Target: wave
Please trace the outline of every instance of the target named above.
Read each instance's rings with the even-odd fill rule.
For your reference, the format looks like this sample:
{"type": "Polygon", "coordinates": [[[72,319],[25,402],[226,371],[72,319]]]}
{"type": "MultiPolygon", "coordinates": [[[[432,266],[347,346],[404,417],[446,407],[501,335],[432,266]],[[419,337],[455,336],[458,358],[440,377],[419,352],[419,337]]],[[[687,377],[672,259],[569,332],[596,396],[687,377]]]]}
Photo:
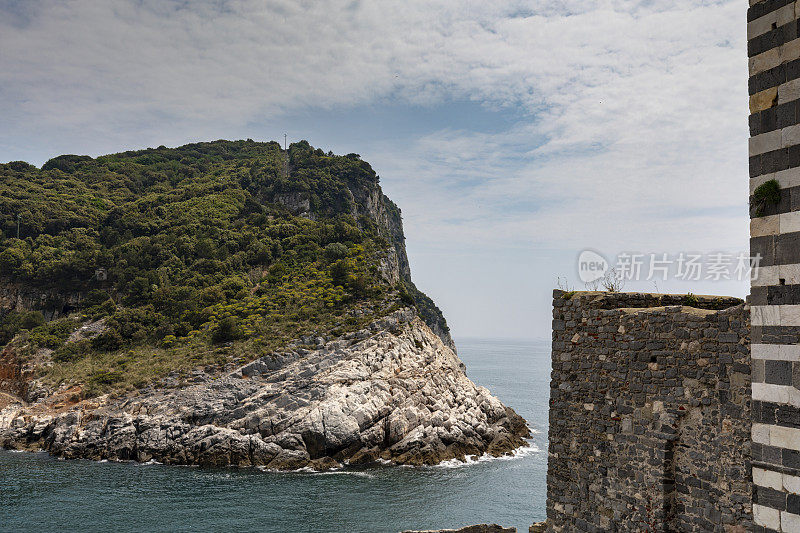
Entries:
{"type": "Polygon", "coordinates": [[[35,454],[48,453],[47,451],[41,448],[35,449],[36,450],[30,449],[24,449],[4,448],[0,447],[0,451],[9,453],[20,454],[29,454],[27,453],[35,454]]]}
{"type": "Polygon", "coordinates": [[[338,470],[332,470],[319,472],[315,472],[312,474],[316,476],[327,475],[347,475],[365,478],[374,478],[377,476],[364,471],[346,470],[336,469],[338,470]]]}
{"type": "Polygon", "coordinates": [[[256,466],[255,468],[261,472],[277,474],[305,474],[313,476],[344,475],[367,478],[374,478],[376,475],[360,470],[351,470],[346,467],[340,467],[322,471],[315,470],[310,467],[304,467],[293,470],[282,470],[270,468],[263,466],[256,466]]]}
{"type": "MultiPolygon", "coordinates": [[[[380,458],[375,461],[381,465],[399,468],[461,468],[467,466],[483,463],[497,461],[508,461],[520,459],[541,452],[540,448],[532,441],[528,441],[528,444],[520,447],[507,454],[499,456],[494,456],[487,453],[480,456],[472,455],[465,456],[465,461],[455,458],[443,461],[435,465],[425,465],[419,467],[405,464],[399,465],[389,460],[380,458]]],[[[537,433],[535,430],[531,433],[537,433]]]]}
{"type": "Polygon", "coordinates": [[[317,471],[309,467],[302,467],[297,469],[291,470],[285,470],[273,468],[269,468],[266,466],[260,465],[256,465],[255,469],[265,473],[282,474],[291,474],[312,473],[316,473],[317,471]]]}
{"type": "Polygon", "coordinates": [[[163,463],[155,460],[156,459],[151,459],[151,460],[141,463],[135,462],[135,464],[143,466],[152,465],[163,465],[163,463]]]}
{"type": "Polygon", "coordinates": [[[534,443],[530,443],[526,446],[523,446],[516,449],[512,452],[508,454],[500,456],[494,456],[488,453],[480,456],[471,455],[466,457],[463,461],[456,458],[441,462],[428,468],[444,468],[448,469],[457,468],[461,468],[482,463],[498,461],[508,461],[520,459],[541,451],[534,443]]]}

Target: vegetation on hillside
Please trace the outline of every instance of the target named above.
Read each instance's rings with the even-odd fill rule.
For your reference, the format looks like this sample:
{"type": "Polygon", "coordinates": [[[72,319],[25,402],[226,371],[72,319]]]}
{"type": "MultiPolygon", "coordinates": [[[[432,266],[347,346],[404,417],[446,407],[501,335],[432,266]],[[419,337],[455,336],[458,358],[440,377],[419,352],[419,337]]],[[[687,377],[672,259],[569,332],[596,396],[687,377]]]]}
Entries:
{"type": "MultiPolygon", "coordinates": [[[[409,283],[390,288],[377,269],[392,239],[355,205],[354,193],[376,187],[379,177],[358,155],[337,156],[312,148],[305,140],[289,147],[288,175],[284,175],[285,153],[278,144],[249,141],[199,143],[171,149],[165,147],[98,157],[66,155],[51,159],[40,169],[23,162],[0,163],[0,277],[5,282],[42,291],[83,295],[68,317],[48,322],[40,311],[7,312],[0,319],[0,347],[13,339],[30,354],[48,353],[55,365],[43,367],[52,383],[68,381],[84,384],[89,395],[114,388],[140,386],[171,371],[258,357],[302,335],[340,334],[413,300],[420,301],[421,314],[432,314],[432,302],[409,283]],[[69,337],[79,325],[102,320],[102,333],[91,338],[69,337]],[[302,198],[312,215],[294,214],[284,198],[302,198]]],[[[40,302],[45,311],[50,302],[40,302]]]]}

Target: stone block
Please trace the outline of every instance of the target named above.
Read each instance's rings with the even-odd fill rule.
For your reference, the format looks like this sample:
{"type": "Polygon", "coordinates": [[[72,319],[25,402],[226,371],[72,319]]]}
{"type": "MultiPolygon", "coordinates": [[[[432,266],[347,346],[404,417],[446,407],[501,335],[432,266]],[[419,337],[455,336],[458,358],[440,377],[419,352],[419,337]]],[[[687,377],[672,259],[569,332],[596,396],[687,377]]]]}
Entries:
{"type": "Polygon", "coordinates": [[[779,267],[779,274],[778,276],[780,279],[784,279],[785,284],[790,285],[800,284],[800,264],[781,264],[779,267]]]}
{"type": "Polygon", "coordinates": [[[782,130],[777,130],[765,133],[749,138],[749,155],[754,156],[779,149],[784,146],[782,138],[782,130]]]}
{"type": "MultiPolygon", "coordinates": [[[[800,533],[800,516],[796,513],[785,511],[781,511],[781,530],[784,532],[796,533],[800,533]]],[[[800,509],[796,512],[800,513],[800,509]]]]}
{"type": "Polygon", "coordinates": [[[751,77],[759,73],[770,69],[781,63],[781,55],[780,48],[774,48],[770,50],[749,58],[749,73],[751,77]]]}
{"type": "Polygon", "coordinates": [[[762,286],[773,286],[779,284],[779,266],[757,266],[753,275],[751,282],[753,287],[762,286]]]}
{"type": "Polygon", "coordinates": [[[783,483],[782,474],[779,472],[753,467],[752,473],[754,484],[761,487],[767,487],[779,491],[783,490],[783,483]]]}
{"type": "Polygon", "coordinates": [[[784,361],[764,360],[764,378],[765,383],[780,385],[792,385],[792,367],[793,363],[790,361],[784,361]]]}
{"type": "Polygon", "coordinates": [[[782,129],[781,132],[781,146],[786,147],[792,146],[800,144],[800,125],[793,125],[782,129]]]}
{"type": "MultiPolygon", "coordinates": [[[[774,26],[780,27],[788,23],[795,18],[795,3],[792,2],[747,23],[747,39],[750,40],[772,30],[774,26]]],[[[751,6],[761,0],[750,0],[751,6]]]]}
{"type": "Polygon", "coordinates": [[[789,474],[783,474],[783,490],[791,493],[800,495],[800,477],[789,474]]]}
{"type": "Polygon", "coordinates": [[[786,83],[782,84],[777,88],[778,92],[778,105],[800,99],[800,79],[794,79],[796,80],[791,80],[786,83]]]}
{"type": "Polygon", "coordinates": [[[772,306],[778,308],[780,311],[780,326],[800,326],[800,305],[781,305],[779,306],[772,306]]]}
{"type": "Polygon", "coordinates": [[[769,433],[770,445],[784,449],[800,451],[800,429],[791,428],[779,426],[769,426],[769,433]]]}
{"type": "Polygon", "coordinates": [[[781,306],[766,305],[764,306],[751,306],[751,322],[753,326],[777,326],[781,325],[781,306]]]}
{"type": "Polygon", "coordinates": [[[769,430],[770,426],[764,424],[754,423],[751,430],[752,440],[755,443],[770,445],[770,432],[769,430]]]}
{"type": "Polygon", "coordinates": [[[750,233],[751,237],[759,237],[769,235],[774,235],[780,233],[780,229],[781,215],[774,215],[770,216],[760,217],[751,219],[750,226],[750,233]]]}
{"type": "Polygon", "coordinates": [[[782,213],[779,217],[779,231],[782,233],[791,233],[800,231],[800,212],[782,213]]]}
{"type": "MultiPolygon", "coordinates": [[[[779,59],[778,64],[788,62],[800,58],[800,39],[795,39],[784,44],[779,47],[779,59]]],[[[769,58],[765,58],[765,64],[768,64],[771,59],[771,55],[769,58]]]]}
{"type": "Polygon", "coordinates": [[[755,524],[778,531],[780,530],[781,518],[779,510],[755,504],[753,506],[753,516],[755,524]]]}

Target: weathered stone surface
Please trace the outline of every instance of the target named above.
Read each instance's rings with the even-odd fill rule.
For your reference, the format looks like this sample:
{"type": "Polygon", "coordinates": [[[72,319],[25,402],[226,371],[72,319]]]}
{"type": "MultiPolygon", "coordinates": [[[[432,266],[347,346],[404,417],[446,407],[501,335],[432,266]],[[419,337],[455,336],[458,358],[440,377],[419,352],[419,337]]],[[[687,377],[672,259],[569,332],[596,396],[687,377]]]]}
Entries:
{"type": "Polygon", "coordinates": [[[550,409],[547,519],[547,531],[727,531],[736,526],[752,530],[750,463],[750,308],[737,299],[672,295],[582,293],[568,294],[555,290],[550,409]]]}
{"type": "MultiPolygon", "coordinates": [[[[30,287],[20,283],[14,282],[6,276],[2,276],[2,283],[0,283],[0,313],[9,310],[40,310],[45,318],[49,320],[64,316],[79,306],[81,301],[86,297],[87,290],[65,291],[54,288],[47,289],[30,287]]],[[[90,284],[90,288],[106,288],[108,284],[93,280],[90,284]]]]}
{"type": "Polygon", "coordinates": [[[262,358],[220,377],[194,372],[191,385],[181,388],[149,388],[124,398],[104,397],[66,407],[53,405],[45,398],[28,405],[7,402],[0,412],[0,447],[30,449],[41,448],[61,457],[117,460],[156,461],[171,464],[262,466],[276,469],[327,468],[351,461],[359,464],[380,459],[410,465],[434,464],[444,460],[488,453],[499,456],[523,445],[528,433],[525,421],[482,387],[476,386],[465,374],[460,359],[408,308],[373,323],[370,327],[324,344],[315,350],[298,350],[262,358]]]}
{"type": "Polygon", "coordinates": [[[750,113],[756,113],[774,106],[778,99],[778,87],[773,87],[750,96],[750,113]]]}

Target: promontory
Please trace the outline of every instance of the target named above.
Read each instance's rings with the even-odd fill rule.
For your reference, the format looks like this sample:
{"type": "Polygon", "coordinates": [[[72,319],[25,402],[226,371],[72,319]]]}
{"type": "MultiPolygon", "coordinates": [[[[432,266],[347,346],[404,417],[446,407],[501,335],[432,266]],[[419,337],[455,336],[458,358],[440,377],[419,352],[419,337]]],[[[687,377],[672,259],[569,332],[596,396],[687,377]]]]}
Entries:
{"type": "Polygon", "coordinates": [[[419,465],[480,454],[503,455],[523,445],[529,435],[525,420],[467,377],[439,308],[412,283],[399,208],[383,194],[375,171],[356,154],[338,156],[298,141],[285,150],[277,143],[247,140],[200,143],[174,148],[163,147],[97,157],[66,155],[51,159],[40,168],[21,162],[0,163],[0,448],[42,449],[61,457],[224,466],[261,466],[275,469],[326,468],[377,461],[419,465]]]}

